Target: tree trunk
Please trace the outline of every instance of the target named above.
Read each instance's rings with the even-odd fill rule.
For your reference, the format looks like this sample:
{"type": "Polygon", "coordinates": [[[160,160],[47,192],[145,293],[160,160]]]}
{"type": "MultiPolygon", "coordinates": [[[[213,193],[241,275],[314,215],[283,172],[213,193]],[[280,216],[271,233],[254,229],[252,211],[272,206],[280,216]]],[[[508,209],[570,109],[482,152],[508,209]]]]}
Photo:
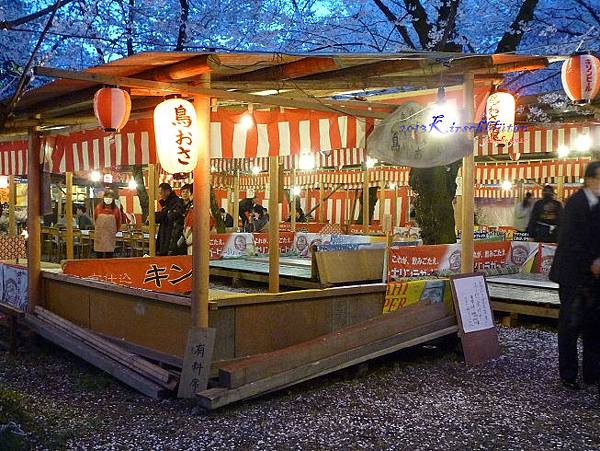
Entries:
{"type": "Polygon", "coordinates": [[[456,162],[446,167],[422,168],[412,168],[410,175],[410,185],[416,195],[415,206],[416,221],[421,230],[421,236],[424,244],[433,244],[454,243],[456,239],[454,213],[452,202],[456,191],[456,178],[460,162],[456,162]]]}
{"type": "Polygon", "coordinates": [[[142,223],[145,223],[148,217],[149,211],[149,199],[144,180],[143,171],[142,166],[132,166],[131,169],[134,179],[136,183],[136,189],[140,205],[142,212],[142,223]]]}
{"type": "MultiPolygon", "coordinates": [[[[369,204],[368,208],[369,214],[369,224],[371,224],[374,213],[375,205],[377,201],[377,194],[380,187],[370,187],[368,195],[369,201],[368,199],[369,204]]],[[[358,197],[359,203],[359,213],[357,221],[357,224],[362,224],[363,220],[362,212],[363,212],[362,206],[363,202],[362,192],[359,198],[358,197]]]]}
{"type": "MultiPolygon", "coordinates": [[[[212,187],[210,189],[210,210],[212,215],[215,220],[215,224],[217,233],[226,233],[226,228],[225,223],[222,217],[219,213],[219,207],[217,202],[215,193],[212,187]]],[[[195,208],[199,206],[195,206],[195,208]]]]}

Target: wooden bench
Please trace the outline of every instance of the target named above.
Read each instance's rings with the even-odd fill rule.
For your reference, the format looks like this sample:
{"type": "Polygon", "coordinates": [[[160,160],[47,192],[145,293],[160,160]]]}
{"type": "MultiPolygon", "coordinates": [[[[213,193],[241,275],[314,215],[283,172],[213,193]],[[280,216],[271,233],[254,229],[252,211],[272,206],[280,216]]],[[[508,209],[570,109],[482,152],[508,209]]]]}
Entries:
{"type": "Polygon", "coordinates": [[[17,350],[17,326],[18,320],[24,316],[24,312],[16,308],[9,305],[0,303],[0,314],[6,316],[7,321],[9,329],[9,341],[7,346],[5,343],[0,342],[6,346],[11,354],[15,354],[17,350]]]}

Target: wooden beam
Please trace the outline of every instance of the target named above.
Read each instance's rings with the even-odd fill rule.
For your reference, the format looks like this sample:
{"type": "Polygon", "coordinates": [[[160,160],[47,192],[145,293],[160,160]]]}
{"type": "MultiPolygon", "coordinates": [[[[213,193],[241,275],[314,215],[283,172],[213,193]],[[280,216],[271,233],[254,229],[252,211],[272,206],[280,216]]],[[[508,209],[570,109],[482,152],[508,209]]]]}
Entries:
{"type": "MultiPolygon", "coordinates": [[[[474,245],[474,158],[475,144],[473,132],[468,132],[473,142],[472,152],[468,155],[463,157],[462,168],[463,179],[462,184],[462,215],[461,246],[461,273],[473,273],[474,245]]],[[[472,123],[474,119],[474,105],[473,74],[466,74],[463,92],[463,96],[466,116],[465,123],[472,123]]]]}
{"type": "Polygon", "coordinates": [[[65,214],[66,236],[66,259],[74,259],[74,252],[73,225],[73,172],[65,172],[66,184],[66,191],[65,214]]]}
{"type": "MultiPolygon", "coordinates": [[[[185,79],[190,78],[209,73],[221,64],[217,55],[207,54],[193,57],[180,62],[169,65],[156,70],[153,74],[147,74],[152,76],[153,79],[159,81],[165,81],[185,79]]],[[[145,78],[144,74],[138,74],[138,78],[141,75],[145,78]]]]}
{"type": "MultiPolygon", "coordinates": [[[[194,170],[194,193],[195,207],[193,211],[193,280],[192,303],[192,327],[208,328],[209,322],[208,314],[209,298],[209,290],[210,220],[208,210],[210,203],[210,117],[211,101],[209,96],[197,95],[194,99],[194,105],[198,119],[198,129],[200,140],[200,145],[197,164],[194,170]]],[[[205,78],[210,81],[208,73],[205,78]]]]}
{"type": "Polygon", "coordinates": [[[276,156],[269,156],[269,181],[270,185],[269,200],[268,205],[269,215],[269,293],[278,293],[280,288],[279,277],[280,268],[279,265],[280,261],[279,240],[279,158],[276,156]]]}
{"type": "Polygon", "coordinates": [[[8,185],[9,193],[9,223],[8,232],[10,236],[16,236],[17,234],[16,217],[15,213],[16,201],[16,187],[14,175],[10,175],[8,178],[9,186],[8,185]]]}
{"type": "Polygon", "coordinates": [[[149,244],[149,255],[153,257],[156,255],[156,224],[155,220],[156,206],[156,172],[154,163],[150,163],[147,168],[148,174],[148,222],[149,244]]]}
{"type": "Polygon", "coordinates": [[[334,58],[312,57],[307,57],[299,60],[283,64],[264,68],[243,74],[226,77],[226,81],[232,82],[249,81],[280,80],[292,79],[303,76],[339,69],[339,66],[334,58]]]}
{"type": "Polygon", "coordinates": [[[219,372],[219,384],[229,388],[235,388],[304,365],[353,349],[405,332],[443,320],[443,327],[450,327],[456,320],[444,304],[429,305],[415,304],[395,312],[380,315],[370,319],[344,328],[314,339],[271,352],[248,357],[222,366],[219,372]]]}
{"type": "MultiPolygon", "coordinates": [[[[164,82],[152,81],[134,78],[109,76],[95,73],[76,72],[38,66],[34,69],[36,74],[51,77],[87,81],[102,84],[110,84],[128,87],[160,89],[166,92],[179,93],[190,95],[198,95],[214,97],[222,99],[236,100],[247,103],[273,105],[285,107],[306,109],[329,112],[339,112],[339,110],[324,105],[318,100],[294,100],[278,96],[262,96],[230,91],[199,87],[189,83],[164,82]]],[[[358,116],[384,119],[388,114],[373,111],[345,108],[344,113],[358,116]]]]}
{"type": "MultiPolygon", "coordinates": [[[[265,80],[247,81],[236,81],[222,80],[214,82],[214,87],[218,89],[236,89],[248,91],[284,90],[325,91],[344,91],[373,89],[381,89],[393,87],[406,86],[435,87],[439,85],[439,79],[426,78],[422,76],[411,76],[395,75],[393,76],[365,77],[361,78],[355,76],[352,78],[347,77],[317,80],[294,79],[286,80],[277,80],[269,81],[265,80]]],[[[450,75],[443,80],[450,85],[462,83],[462,76],[458,75],[450,75]]]]}
{"type": "Polygon", "coordinates": [[[40,202],[41,194],[41,142],[39,133],[32,129],[29,135],[28,160],[27,218],[28,236],[27,250],[28,266],[27,276],[28,278],[28,299],[27,312],[33,312],[36,306],[42,304],[41,295],[41,274],[40,270],[41,260],[41,206],[40,202]]]}

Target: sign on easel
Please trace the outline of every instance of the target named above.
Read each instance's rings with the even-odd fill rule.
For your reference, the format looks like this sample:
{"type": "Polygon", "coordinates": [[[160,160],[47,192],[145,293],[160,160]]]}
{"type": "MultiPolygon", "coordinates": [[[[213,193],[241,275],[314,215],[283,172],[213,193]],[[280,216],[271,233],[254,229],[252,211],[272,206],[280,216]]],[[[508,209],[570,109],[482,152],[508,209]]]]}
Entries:
{"type": "Polygon", "coordinates": [[[487,285],[484,275],[480,273],[469,273],[449,277],[452,290],[454,303],[459,325],[459,335],[462,341],[465,363],[469,365],[475,365],[499,357],[500,353],[497,332],[493,321],[493,317],[487,285]]]}
{"type": "Polygon", "coordinates": [[[210,369],[215,340],[216,329],[212,328],[204,328],[192,327],[189,331],[186,349],[184,355],[182,371],[177,396],[180,398],[191,398],[195,397],[197,393],[206,389],[208,385],[208,381],[210,374],[210,369]]]}

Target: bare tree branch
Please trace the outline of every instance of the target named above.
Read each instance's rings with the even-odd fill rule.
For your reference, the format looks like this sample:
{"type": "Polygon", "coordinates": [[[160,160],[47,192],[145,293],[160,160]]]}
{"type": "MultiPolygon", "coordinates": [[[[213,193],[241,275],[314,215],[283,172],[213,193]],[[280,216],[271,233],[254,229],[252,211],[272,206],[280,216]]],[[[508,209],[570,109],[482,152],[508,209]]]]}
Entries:
{"type": "Polygon", "coordinates": [[[59,8],[63,6],[73,2],[75,0],[61,0],[58,2],[58,6],[54,5],[48,7],[31,14],[24,16],[20,18],[8,21],[0,21],[0,29],[9,30],[40,18],[52,12],[55,8],[59,8]]]}
{"type": "Polygon", "coordinates": [[[384,4],[382,0],[373,0],[377,6],[398,31],[408,46],[416,50],[416,47],[410,36],[406,27],[402,25],[395,14],[384,4]]]}
{"type": "Polygon", "coordinates": [[[404,0],[405,6],[412,19],[412,23],[413,27],[417,33],[422,49],[428,49],[430,42],[429,34],[431,30],[431,25],[428,20],[427,13],[419,0],[404,0]]]}
{"type": "Polygon", "coordinates": [[[539,1],[540,0],[524,0],[518,13],[510,27],[504,34],[498,44],[495,53],[499,53],[516,51],[523,37],[523,29],[526,24],[533,20],[535,10],[539,1]]]}
{"type": "Polygon", "coordinates": [[[583,0],[575,0],[578,4],[588,11],[588,12],[594,19],[599,25],[600,23],[600,15],[598,11],[594,9],[583,0]]]}
{"type": "Polygon", "coordinates": [[[177,42],[175,49],[176,51],[180,51],[184,49],[185,43],[187,39],[186,31],[189,13],[189,4],[188,0],[179,0],[181,8],[180,22],[178,35],[177,42]]]}

